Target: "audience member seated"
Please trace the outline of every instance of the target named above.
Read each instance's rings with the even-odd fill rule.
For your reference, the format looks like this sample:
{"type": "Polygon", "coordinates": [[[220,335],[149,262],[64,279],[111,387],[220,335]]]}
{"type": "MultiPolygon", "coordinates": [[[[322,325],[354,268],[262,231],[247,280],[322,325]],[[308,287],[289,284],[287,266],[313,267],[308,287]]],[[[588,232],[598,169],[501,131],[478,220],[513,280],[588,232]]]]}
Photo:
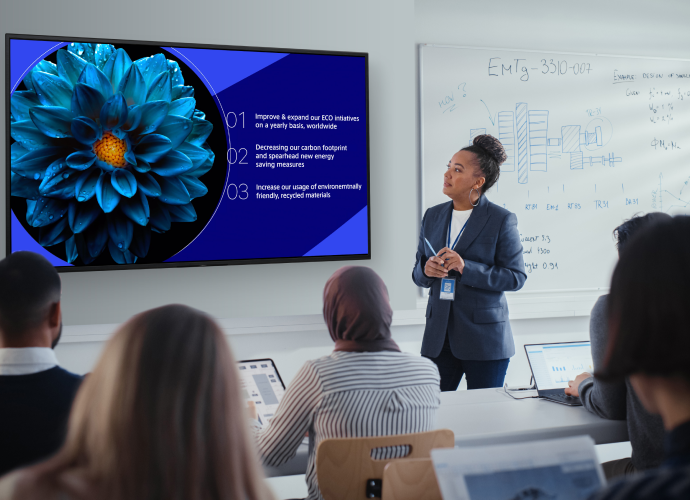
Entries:
{"type": "MultiPolygon", "coordinates": [[[[419,355],[402,353],[391,337],[392,312],[385,284],[375,272],[365,267],[342,267],[327,281],[323,296],[323,315],[330,334],[335,343],[335,350],[331,355],[308,362],[302,367],[288,388],[270,424],[258,432],[259,452],[264,463],[273,467],[285,463],[294,456],[307,431],[309,435],[309,456],[306,477],[309,500],[322,498],[318,487],[315,466],[316,449],[323,439],[334,438],[380,436],[428,431],[435,428],[436,413],[440,403],[439,374],[435,364],[419,355]]],[[[393,458],[406,454],[407,450],[396,450],[386,458],[393,458]]]]}
{"type": "Polygon", "coordinates": [[[53,350],[60,337],[62,327],[60,302],[61,288],[60,278],[54,267],[42,256],[29,252],[16,252],[0,262],[0,476],[13,469],[45,459],[55,453],[64,442],[70,408],[82,378],[61,368],[53,350]]]}
{"type": "Polygon", "coordinates": [[[620,260],[614,272],[608,303],[610,340],[602,372],[595,375],[603,380],[617,380],[627,376],[639,400],[649,412],[661,416],[666,433],[664,462],[658,469],[637,474],[632,477],[613,484],[597,496],[596,500],[632,500],[641,499],[670,500],[690,498],[690,241],[690,217],[677,217],[671,220],[653,224],[637,233],[621,252],[620,260]]]}
{"type": "Polygon", "coordinates": [[[0,481],[0,499],[45,500],[130,500],[134,499],[197,500],[261,500],[272,498],[262,479],[262,472],[251,442],[237,368],[222,331],[210,317],[194,309],[180,305],[170,305],[139,314],[122,326],[108,343],[95,369],[86,379],[76,398],[65,444],[54,457],[45,462],[10,474],[0,481]]]}
{"type": "MultiPolygon", "coordinates": [[[[629,380],[618,380],[614,382],[606,382],[593,378],[591,373],[583,373],[568,383],[570,387],[565,389],[566,394],[580,397],[584,406],[591,412],[605,419],[620,420],[627,420],[628,433],[632,447],[632,457],[603,463],[606,478],[629,474],[642,470],[658,467],[663,459],[663,447],[664,431],[661,418],[646,411],[632,389],[629,380]]],[[[600,297],[592,309],[590,321],[590,337],[594,371],[600,370],[604,363],[604,358],[609,337],[607,314],[607,294],[600,297]]],[[[669,215],[656,212],[628,220],[614,230],[619,255],[633,235],[651,223],[672,219],[669,215]]]]}

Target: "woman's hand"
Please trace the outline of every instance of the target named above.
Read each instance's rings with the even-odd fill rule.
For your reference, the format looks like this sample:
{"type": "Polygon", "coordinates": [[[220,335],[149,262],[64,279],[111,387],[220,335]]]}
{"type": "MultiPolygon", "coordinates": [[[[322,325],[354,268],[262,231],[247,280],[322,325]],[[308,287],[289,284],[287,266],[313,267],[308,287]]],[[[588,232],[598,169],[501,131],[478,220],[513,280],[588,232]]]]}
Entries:
{"type": "Polygon", "coordinates": [[[585,380],[592,377],[592,373],[584,372],[576,377],[574,381],[568,381],[568,388],[565,388],[564,392],[568,395],[576,397],[579,397],[579,385],[585,380]]]}
{"type": "Polygon", "coordinates": [[[444,268],[448,271],[455,269],[462,275],[465,265],[464,261],[459,254],[447,247],[443,247],[437,254],[439,258],[443,259],[444,263],[444,268]]]}
{"type": "Polygon", "coordinates": [[[247,401],[247,413],[250,419],[258,420],[258,414],[255,402],[250,400],[251,401],[247,401]]]}
{"type": "Polygon", "coordinates": [[[425,265],[424,273],[427,277],[434,278],[445,278],[448,274],[448,270],[444,268],[444,261],[440,258],[436,256],[431,256],[427,261],[425,265]]]}

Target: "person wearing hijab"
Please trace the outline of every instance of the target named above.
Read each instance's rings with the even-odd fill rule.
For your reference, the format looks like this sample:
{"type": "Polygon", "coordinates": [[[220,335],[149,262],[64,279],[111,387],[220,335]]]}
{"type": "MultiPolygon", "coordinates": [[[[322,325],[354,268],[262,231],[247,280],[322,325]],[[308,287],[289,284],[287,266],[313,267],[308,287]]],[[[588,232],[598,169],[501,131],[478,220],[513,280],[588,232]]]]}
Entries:
{"type": "MultiPolygon", "coordinates": [[[[391,336],[392,311],[386,286],[374,271],[366,267],[348,266],[337,270],[326,284],[323,296],[323,316],[336,348],[331,355],[306,362],[288,387],[270,424],[262,429],[255,420],[259,453],[265,465],[278,466],[293,458],[307,430],[309,434],[309,455],[306,476],[309,500],[322,499],[317,482],[315,463],[316,450],[321,440],[334,438],[382,436],[422,432],[434,429],[440,398],[440,379],[437,367],[433,362],[418,355],[402,353],[391,336]]],[[[407,451],[395,450],[403,456],[407,451]]],[[[385,458],[396,458],[389,453],[385,458]]]]}

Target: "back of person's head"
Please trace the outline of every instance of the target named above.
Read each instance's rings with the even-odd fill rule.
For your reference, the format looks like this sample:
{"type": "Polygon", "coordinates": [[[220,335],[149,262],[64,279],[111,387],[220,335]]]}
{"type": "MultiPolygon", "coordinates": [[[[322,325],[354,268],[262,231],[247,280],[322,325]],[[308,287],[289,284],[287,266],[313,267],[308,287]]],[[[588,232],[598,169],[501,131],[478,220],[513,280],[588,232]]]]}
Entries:
{"type": "Polygon", "coordinates": [[[60,301],[61,285],[59,275],[51,263],[41,255],[26,251],[12,253],[0,262],[0,333],[5,339],[18,340],[26,333],[34,329],[45,321],[52,306],[60,301]]]}
{"type": "Polygon", "coordinates": [[[613,235],[617,242],[616,246],[619,253],[623,250],[632,237],[641,229],[652,223],[669,220],[673,217],[665,213],[661,212],[653,212],[640,216],[636,215],[624,222],[613,230],[613,235]]]}
{"type": "Polygon", "coordinates": [[[238,369],[220,327],[207,314],[183,305],[168,305],[139,314],[123,325],[109,342],[95,369],[86,379],[76,399],[70,419],[66,443],[42,476],[43,480],[66,484],[64,478],[75,474],[86,479],[92,498],[106,499],[215,500],[249,500],[270,498],[248,431],[246,406],[242,400],[238,369]]]}
{"type": "Polygon", "coordinates": [[[611,334],[605,368],[601,375],[607,378],[616,378],[638,373],[651,376],[678,377],[690,381],[690,217],[678,216],[653,222],[640,230],[628,241],[613,274],[608,302],[609,312],[609,325],[611,334]]]}

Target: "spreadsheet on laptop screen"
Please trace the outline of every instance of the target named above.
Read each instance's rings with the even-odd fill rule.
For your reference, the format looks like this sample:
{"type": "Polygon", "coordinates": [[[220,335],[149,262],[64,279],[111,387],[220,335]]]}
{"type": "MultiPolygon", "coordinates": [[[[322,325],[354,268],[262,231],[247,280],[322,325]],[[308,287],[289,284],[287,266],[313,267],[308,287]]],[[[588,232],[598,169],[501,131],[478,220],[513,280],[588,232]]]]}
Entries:
{"type": "Polygon", "coordinates": [[[544,390],[568,387],[568,380],[574,380],[580,373],[593,371],[590,342],[573,342],[575,343],[545,344],[526,345],[525,348],[536,383],[539,390],[544,390]]]}

